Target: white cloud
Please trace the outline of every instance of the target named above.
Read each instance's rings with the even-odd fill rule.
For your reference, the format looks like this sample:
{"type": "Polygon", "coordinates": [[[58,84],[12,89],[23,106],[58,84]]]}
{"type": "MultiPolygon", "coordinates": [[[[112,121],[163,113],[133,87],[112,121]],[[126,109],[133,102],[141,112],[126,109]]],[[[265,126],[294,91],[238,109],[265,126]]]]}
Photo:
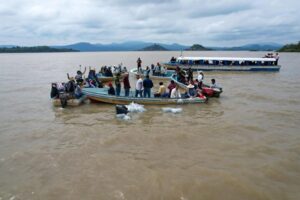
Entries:
{"type": "Polygon", "coordinates": [[[77,0],[55,0],[49,1],[25,0],[11,0],[0,5],[0,16],[1,20],[0,27],[0,44],[39,45],[65,44],[82,41],[101,43],[119,42],[131,40],[136,40],[171,43],[176,42],[185,44],[200,43],[206,45],[236,45],[259,42],[273,42],[282,43],[298,41],[300,37],[300,14],[298,10],[300,2],[296,0],[281,1],[277,0],[266,1],[262,0],[222,0],[213,2],[208,0],[115,0],[106,1],[88,0],[83,1],[77,0]]]}

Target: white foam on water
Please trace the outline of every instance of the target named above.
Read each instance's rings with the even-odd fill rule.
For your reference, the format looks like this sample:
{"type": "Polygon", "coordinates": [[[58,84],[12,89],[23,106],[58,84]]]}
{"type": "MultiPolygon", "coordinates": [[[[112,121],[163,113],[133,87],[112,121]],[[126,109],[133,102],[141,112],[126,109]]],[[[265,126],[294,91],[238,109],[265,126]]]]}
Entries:
{"type": "Polygon", "coordinates": [[[125,120],[129,120],[132,118],[128,115],[124,114],[118,114],[115,116],[119,119],[125,120]]]}
{"type": "Polygon", "coordinates": [[[144,105],[141,105],[133,102],[128,105],[125,106],[127,107],[129,112],[143,112],[147,110],[144,108],[144,105]]]}
{"type": "Polygon", "coordinates": [[[180,113],[182,112],[182,108],[178,108],[164,107],[166,108],[162,108],[163,112],[180,113]]]}

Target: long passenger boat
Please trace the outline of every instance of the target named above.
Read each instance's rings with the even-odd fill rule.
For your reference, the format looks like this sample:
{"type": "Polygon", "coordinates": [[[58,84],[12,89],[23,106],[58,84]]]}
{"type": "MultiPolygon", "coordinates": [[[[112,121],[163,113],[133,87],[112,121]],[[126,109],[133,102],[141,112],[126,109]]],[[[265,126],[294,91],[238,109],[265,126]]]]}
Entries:
{"type": "Polygon", "coordinates": [[[206,102],[207,98],[206,97],[200,98],[199,97],[193,98],[148,98],[134,97],[130,96],[128,97],[122,96],[108,95],[108,89],[106,88],[84,88],[82,91],[87,97],[88,98],[93,101],[106,103],[115,104],[128,104],[132,102],[138,103],[141,104],[159,105],[178,104],[193,104],[202,103],[206,102]]]}
{"type": "MultiPolygon", "coordinates": [[[[149,76],[149,77],[154,80],[169,80],[175,72],[174,70],[167,70],[166,73],[159,75],[153,75],[151,72],[149,76]]],[[[143,72],[138,72],[137,69],[131,69],[130,72],[135,75],[141,75],[143,78],[145,75],[145,70],[141,71],[143,72]]]]}
{"type": "Polygon", "coordinates": [[[201,70],[202,71],[279,71],[281,67],[278,63],[278,58],[257,58],[235,57],[179,57],[175,60],[163,64],[168,69],[173,70],[179,67],[185,70],[190,68],[195,71],[201,70]]]}

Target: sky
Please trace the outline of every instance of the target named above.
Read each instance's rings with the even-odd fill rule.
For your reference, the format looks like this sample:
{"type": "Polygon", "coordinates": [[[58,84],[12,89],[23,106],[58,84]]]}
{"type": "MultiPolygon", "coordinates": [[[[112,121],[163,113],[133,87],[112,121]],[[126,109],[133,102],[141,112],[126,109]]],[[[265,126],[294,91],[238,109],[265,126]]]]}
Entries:
{"type": "Polygon", "coordinates": [[[101,43],[106,44],[114,42],[139,41],[162,43],[178,43],[188,45],[197,43],[206,46],[235,46],[254,43],[276,43],[283,44],[300,41],[300,0],[220,0],[216,1],[208,0],[48,0],[44,1],[38,0],[0,0],[0,45],[21,45],[25,46],[44,45],[61,45],[79,42],[101,43]]]}

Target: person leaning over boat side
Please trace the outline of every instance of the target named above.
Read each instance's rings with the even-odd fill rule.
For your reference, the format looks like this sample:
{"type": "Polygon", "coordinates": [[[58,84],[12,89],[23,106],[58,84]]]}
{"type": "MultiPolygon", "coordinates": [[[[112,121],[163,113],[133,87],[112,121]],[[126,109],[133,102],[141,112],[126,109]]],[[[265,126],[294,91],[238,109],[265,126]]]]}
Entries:
{"type": "Polygon", "coordinates": [[[116,96],[120,96],[121,88],[120,76],[121,76],[119,72],[116,74],[115,80],[116,92],[116,96]]]}
{"type": "Polygon", "coordinates": [[[136,97],[138,97],[138,95],[141,97],[143,97],[142,90],[143,92],[143,81],[141,77],[141,76],[138,75],[136,76],[137,80],[135,88],[136,89],[135,96],[136,97]]]}
{"type": "Polygon", "coordinates": [[[112,83],[111,82],[107,85],[109,86],[108,93],[108,95],[115,95],[115,90],[112,83]]]}
{"type": "Polygon", "coordinates": [[[177,84],[176,87],[172,89],[170,98],[181,98],[181,94],[179,88],[179,87],[177,84]]]}
{"type": "Polygon", "coordinates": [[[56,99],[59,98],[59,92],[57,87],[57,83],[52,83],[51,86],[51,91],[50,96],[52,99],[56,99]]]}
{"type": "Polygon", "coordinates": [[[139,73],[141,69],[142,59],[141,61],[140,56],[137,60],[137,70],[139,73]]]}
{"type": "Polygon", "coordinates": [[[145,99],[147,95],[149,99],[151,96],[151,88],[153,87],[153,83],[151,79],[149,78],[149,74],[148,77],[147,75],[143,82],[144,91],[144,95],[145,99]]]}
{"type": "Polygon", "coordinates": [[[124,75],[123,81],[125,93],[125,96],[129,96],[130,88],[131,88],[130,85],[129,79],[129,75],[130,74],[126,73],[124,75]]]}

